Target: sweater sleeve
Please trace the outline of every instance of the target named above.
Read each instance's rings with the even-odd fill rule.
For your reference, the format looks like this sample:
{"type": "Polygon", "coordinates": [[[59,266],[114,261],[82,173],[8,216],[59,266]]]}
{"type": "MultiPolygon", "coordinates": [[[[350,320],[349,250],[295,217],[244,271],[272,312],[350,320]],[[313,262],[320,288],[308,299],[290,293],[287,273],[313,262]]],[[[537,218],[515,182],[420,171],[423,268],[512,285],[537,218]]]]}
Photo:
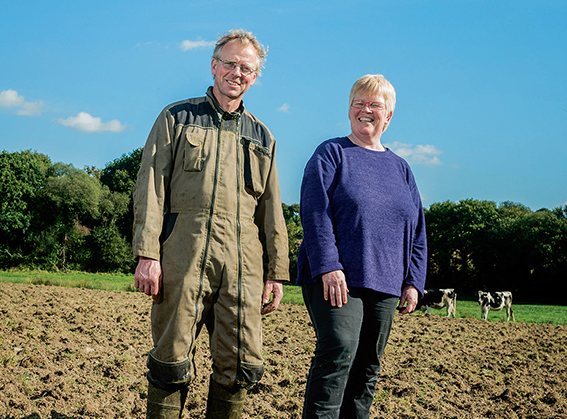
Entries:
{"type": "Polygon", "coordinates": [[[408,166],[408,182],[414,203],[419,212],[418,218],[413,235],[413,239],[410,258],[410,264],[407,276],[404,281],[404,285],[414,285],[417,289],[423,298],[427,269],[427,243],[425,217],[421,199],[416,182],[411,171],[408,166]]]}
{"type": "Polygon", "coordinates": [[[339,153],[331,148],[328,142],[318,147],[306,166],[301,188],[300,207],[300,212],[304,234],[303,241],[312,278],[325,273],[337,270],[342,270],[343,266],[340,261],[336,240],[332,204],[333,191],[336,184],[336,176],[340,161],[339,153]]]}

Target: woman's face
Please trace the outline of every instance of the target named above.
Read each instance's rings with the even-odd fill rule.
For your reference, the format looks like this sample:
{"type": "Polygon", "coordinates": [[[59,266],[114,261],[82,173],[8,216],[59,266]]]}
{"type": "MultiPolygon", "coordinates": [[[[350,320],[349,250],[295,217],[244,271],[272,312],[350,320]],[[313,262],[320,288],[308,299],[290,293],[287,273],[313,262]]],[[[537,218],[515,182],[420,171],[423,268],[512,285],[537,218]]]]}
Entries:
{"type": "Polygon", "coordinates": [[[349,108],[348,116],[351,123],[351,128],[353,135],[362,140],[379,140],[380,136],[391,119],[392,113],[385,109],[385,100],[380,94],[370,94],[362,92],[357,92],[354,96],[349,108]],[[362,105],[362,107],[356,107],[356,105],[362,105]]]}

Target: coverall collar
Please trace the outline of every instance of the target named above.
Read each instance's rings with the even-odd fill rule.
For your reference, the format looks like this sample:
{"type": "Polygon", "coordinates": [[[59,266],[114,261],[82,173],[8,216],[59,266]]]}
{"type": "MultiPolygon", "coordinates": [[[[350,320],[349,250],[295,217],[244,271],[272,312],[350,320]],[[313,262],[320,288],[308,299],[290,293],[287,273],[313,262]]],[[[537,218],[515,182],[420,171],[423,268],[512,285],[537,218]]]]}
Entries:
{"type": "Polygon", "coordinates": [[[244,111],[244,105],[242,100],[238,109],[234,113],[227,112],[223,109],[221,107],[218,102],[214,96],[213,92],[213,88],[214,87],[210,86],[207,91],[207,96],[214,109],[215,109],[219,118],[226,119],[234,119],[240,117],[244,111]]]}

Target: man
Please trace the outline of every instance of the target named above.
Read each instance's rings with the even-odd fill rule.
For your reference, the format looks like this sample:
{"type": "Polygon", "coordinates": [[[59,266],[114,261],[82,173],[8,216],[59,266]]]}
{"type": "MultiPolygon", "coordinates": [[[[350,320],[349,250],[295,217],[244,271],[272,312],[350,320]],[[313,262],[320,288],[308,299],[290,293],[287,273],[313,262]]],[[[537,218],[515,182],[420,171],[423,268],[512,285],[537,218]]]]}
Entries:
{"type": "Polygon", "coordinates": [[[151,316],[154,347],[148,357],[148,418],[181,418],[189,383],[195,378],[194,353],[196,339],[204,324],[210,335],[210,348],[213,364],[206,418],[239,418],[248,388],[259,381],[263,373],[263,361],[261,353],[261,315],[276,310],[283,295],[282,281],[289,281],[287,233],[280,200],[279,184],[275,161],[275,142],[269,130],[243,107],[242,97],[260,73],[267,52],[251,33],[234,29],[217,41],[211,63],[214,85],[208,89],[205,97],[188,99],[166,107],[155,122],[145,146],[134,195],[134,253],[139,259],[135,277],[136,287],[154,299],[151,316]]]}

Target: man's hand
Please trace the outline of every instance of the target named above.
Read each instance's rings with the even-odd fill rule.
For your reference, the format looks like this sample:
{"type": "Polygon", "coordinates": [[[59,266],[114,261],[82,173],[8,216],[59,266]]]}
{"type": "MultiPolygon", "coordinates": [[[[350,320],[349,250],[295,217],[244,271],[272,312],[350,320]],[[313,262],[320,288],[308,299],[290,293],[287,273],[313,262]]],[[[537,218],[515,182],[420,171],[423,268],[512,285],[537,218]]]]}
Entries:
{"type": "Polygon", "coordinates": [[[408,314],[414,311],[417,305],[419,293],[415,287],[411,285],[408,285],[403,289],[399,304],[397,308],[400,312],[400,314],[408,314]],[[407,301],[407,305],[405,308],[404,306],[407,301]]]}
{"type": "Polygon", "coordinates": [[[162,272],[160,263],[158,260],[142,257],[140,257],[135,273],[135,287],[141,292],[143,292],[147,295],[151,295],[153,300],[157,301],[161,290],[162,282],[162,272]]]}
{"type": "Polygon", "coordinates": [[[342,305],[347,303],[347,299],[348,289],[345,276],[343,270],[337,270],[335,271],[329,272],[322,275],[322,280],[324,287],[324,298],[326,302],[330,299],[332,307],[342,307],[342,305]]]}
{"type": "Polygon", "coordinates": [[[262,300],[263,304],[262,315],[267,314],[274,311],[278,308],[280,302],[283,296],[283,284],[278,281],[267,280],[265,284],[263,297],[262,300]],[[273,293],[273,297],[270,302],[270,297],[273,293]]]}

